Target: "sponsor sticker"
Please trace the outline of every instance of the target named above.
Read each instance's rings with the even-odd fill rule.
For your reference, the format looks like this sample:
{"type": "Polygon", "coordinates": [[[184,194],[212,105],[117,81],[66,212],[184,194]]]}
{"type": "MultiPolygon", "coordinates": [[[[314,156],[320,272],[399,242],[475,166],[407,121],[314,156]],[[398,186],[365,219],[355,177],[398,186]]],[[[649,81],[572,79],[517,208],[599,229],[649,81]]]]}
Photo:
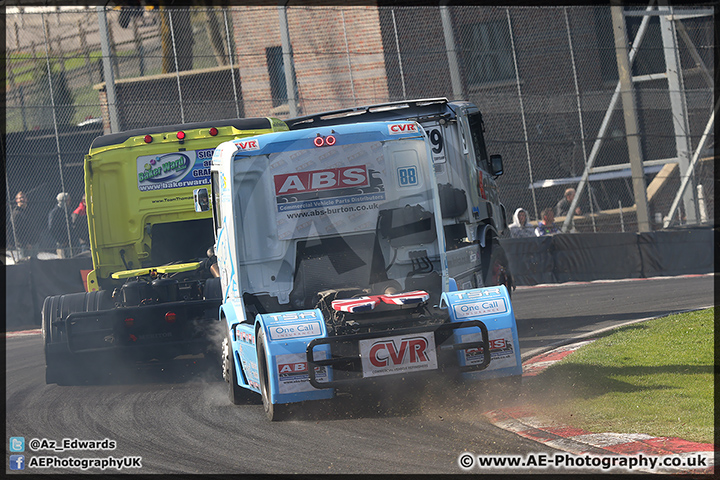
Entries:
{"type": "Polygon", "coordinates": [[[426,333],[360,340],[359,345],[364,377],[371,377],[416,371],[438,369],[434,336],[432,332],[426,333]]]}
{"type": "MultiPolygon", "coordinates": [[[[505,329],[492,330],[488,332],[488,337],[490,348],[491,361],[486,370],[492,370],[511,367],[515,367],[517,365],[512,337],[512,331],[509,327],[505,329]]],[[[464,349],[465,365],[473,365],[482,363],[483,359],[483,354],[481,350],[476,348],[464,349]]],[[[461,341],[466,342],[481,341],[480,332],[461,336],[461,341]]]]}
{"type": "Polygon", "coordinates": [[[258,150],[260,149],[258,139],[240,139],[233,141],[234,145],[236,146],[238,150],[247,151],[258,150]]]}
{"type": "Polygon", "coordinates": [[[150,191],[210,184],[210,168],[214,149],[203,149],[198,151],[176,152],[163,154],[139,156],[136,160],[136,175],[137,183],[139,191],[150,191]]]}
{"type": "Polygon", "coordinates": [[[466,303],[453,306],[454,312],[457,319],[479,316],[494,314],[499,314],[506,313],[508,309],[504,298],[497,298],[495,299],[489,299],[480,302],[466,303]]]}
{"type": "Polygon", "coordinates": [[[302,311],[286,313],[277,314],[273,314],[267,315],[274,321],[282,321],[286,322],[293,321],[303,321],[309,319],[317,319],[318,316],[314,310],[309,310],[307,311],[302,311]]]}
{"type": "Polygon", "coordinates": [[[388,126],[389,134],[391,135],[395,135],[411,133],[418,133],[418,129],[416,124],[412,123],[400,123],[398,124],[392,124],[388,126]]]}
{"type": "MultiPolygon", "coordinates": [[[[317,390],[309,383],[309,375],[306,354],[302,353],[280,355],[276,356],[277,364],[278,385],[279,383],[278,393],[282,394],[317,390]]],[[[320,382],[326,382],[328,379],[327,367],[315,367],[315,378],[320,382]]],[[[316,351],[314,360],[323,360],[328,357],[324,351],[316,351]]]]}
{"type": "Polygon", "coordinates": [[[322,334],[322,329],[319,322],[311,322],[309,323],[305,323],[285,325],[273,325],[268,328],[271,340],[294,338],[312,336],[318,336],[322,334]]]}
{"type": "Polygon", "coordinates": [[[274,175],[274,182],[276,195],[282,195],[303,193],[307,192],[343,188],[351,188],[364,187],[369,185],[369,179],[366,166],[364,165],[355,166],[293,173],[278,175],[274,175]]]}
{"type": "Polygon", "coordinates": [[[448,294],[450,302],[476,300],[483,299],[486,297],[492,297],[497,296],[501,298],[502,294],[499,287],[485,287],[466,291],[450,292],[448,294]]]}

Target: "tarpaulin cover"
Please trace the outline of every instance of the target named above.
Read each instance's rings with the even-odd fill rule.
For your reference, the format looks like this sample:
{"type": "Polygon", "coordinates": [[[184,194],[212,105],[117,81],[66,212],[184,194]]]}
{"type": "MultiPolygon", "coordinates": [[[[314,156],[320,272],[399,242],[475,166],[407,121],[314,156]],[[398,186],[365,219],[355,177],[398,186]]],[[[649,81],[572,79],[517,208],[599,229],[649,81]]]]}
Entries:
{"type": "Polygon", "coordinates": [[[36,303],[32,291],[33,288],[30,275],[30,267],[26,264],[19,264],[5,266],[6,296],[6,327],[10,327],[29,326],[34,324],[33,320],[35,316],[36,303]]]}
{"type": "Polygon", "coordinates": [[[714,230],[707,228],[688,228],[668,231],[658,231],[638,234],[638,245],[643,264],[643,273],[645,277],[709,273],[714,271],[714,230]]]}
{"type": "Polygon", "coordinates": [[[553,242],[552,236],[502,239],[500,242],[508,258],[509,267],[516,285],[533,285],[547,283],[557,283],[554,273],[553,242]]]}
{"type": "Polygon", "coordinates": [[[637,242],[637,233],[586,233],[553,235],[554,274],[557,282],[582,281],[588,281],[603,279],[639,278],[642,274],[642,264],[637,242]]]}
{"type": "Polygon", "coordinates": [[[39,260],[35,257],[24,263],[6,266],[6,326],[39,326],[41,322],[41,315],[44,299],[48,296],[85,291],[81,270],[92,270],[92,260],[89,256],[66,259],[39,260]]]}
{"type": "MultiPolygon", "coordinates": [[[[714,230],[710,228],[685,228],[649,233],[565,234],[529,238],[501,239],[516,285],[535,285],[543,283],[628,278],[644,278],[656,276],[710,273],[714,271],[714,230]]],[[[6,327],[36,327],[40,326],[42,305],[47,296],[85,291],[81,271],[93,269],[90,257],[79,257],[74,259],[42,260],[32,259],[21,264],[6,266],[6,327]]]]}

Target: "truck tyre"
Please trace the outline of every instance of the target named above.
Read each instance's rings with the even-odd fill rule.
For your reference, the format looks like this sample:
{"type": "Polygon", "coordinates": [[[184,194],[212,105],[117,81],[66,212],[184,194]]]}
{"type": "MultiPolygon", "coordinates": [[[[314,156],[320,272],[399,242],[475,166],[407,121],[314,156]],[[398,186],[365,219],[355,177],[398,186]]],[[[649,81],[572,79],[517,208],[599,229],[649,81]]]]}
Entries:
{"type": "Polygon", "coordinates": [[[64,334],[65,332],[52,325],[54,319],[62,315],[63,305],[62,296],[59,295],[46,298],[43,304],[42,313],[42,336],[44,349],[46,368],[45,376],[46,384],[71,385],[77,380],[77,376],[73,372],[74,366],[70,360],[70,354],[50,353],[48,347],[49,343],[59,343],[67,340],[64,334]]]}
{"type": "Polygon", "coordinates": [[[231,345],[230,330],[226,326],[222,346],[222,360],[223,378],[228,384],[228,394],[231,402],[236,405],[248,403],[249,391],[243,388],[238,385],[238,377],[233,357],[233,353],[231,345]]]}
{"type": "Polygon", "coordinates": [[[72,353],[50,353],[48,346],[52,344],[68,343],[66,330],[52,325],[56,319],[64,319],[71,313],[94,311],[108,308],[109,292],[103,291],[93,291],[95,292],[60,295],[47,297],[43,303],[42,316],[42,334],[46,365],[46,384],[70,385],[81,383],[89,375],[88,363],[79,361],[72,353]]]}
{"type": "Polygon", "coordinates": [[[483,277],[483,287],[501,285],[505,285],[507,289],[509,298],[511,297],[514,285],[509,267],[509,263],[505,252],[497,239],[493,238],[489,247],[485,247],[481,252],[483,277]]]}
{"type": "Polygon", "coordinates": [[[266,343],[264,331],[260,329],[257,336],[258,370],[263,407],[267,418],[271,421],[279,421],[285,418],[287,413],[287,405],[281,404],[275,404],[271,403],[271,396],[270,392],[271,386],[269,376],[269,362],[265,353],[265,343],[266,343]]]}

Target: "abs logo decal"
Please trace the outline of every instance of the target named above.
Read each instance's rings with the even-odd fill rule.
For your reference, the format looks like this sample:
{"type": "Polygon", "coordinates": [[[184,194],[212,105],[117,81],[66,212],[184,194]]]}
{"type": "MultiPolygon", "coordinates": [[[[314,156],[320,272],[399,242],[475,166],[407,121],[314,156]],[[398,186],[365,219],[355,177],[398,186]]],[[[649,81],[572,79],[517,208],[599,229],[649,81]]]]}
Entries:
{"type": "MultiPolygon", "coordinates": [[[[295,354],[276,355],[277,366],[278,394],[305,392],[317,390],[309,383],[309,378],[308,365],[305,353],[297,353],[295,354]]],[[[328,368],[315,366],[314,369],[315,378],[320,382],[326,382],[328,379],[328,368]]],[[[315,353],[315,360],[324,360],[327,356],[322,350],[315,353]]]]}
{"type": "Polygon", "coordinates": [[[409,336],[398,336],[376,339],[360,340],[359,344],[363,368],[363,377],[369,377],[413,371],[437,369],[437,363],[434,336],[432,332],[409,336]]]}
{"type": "Polygon", "coordinates": [[[345,188],[350,188],[365,187],[370,185],[367,170],[364,165],[294,173],[274,176],[274,180],[276,195],[296,194],[305,192],[345,188]]]}
{"type": "Polygon", "coordinates": [[[260,150],[258,139],[243,139],[241,140],[234,140],[233,142],[238,150],[248,151],[255,150],[260,150]]]}
{"type": "Polygon", "coordinates": [[[397,135],[411,133],[418,133],[419,131],[416,124],[412,123],[402,123],[400,124],[392,124],[388,126],[389,134],[392,135],[397,135]]]}

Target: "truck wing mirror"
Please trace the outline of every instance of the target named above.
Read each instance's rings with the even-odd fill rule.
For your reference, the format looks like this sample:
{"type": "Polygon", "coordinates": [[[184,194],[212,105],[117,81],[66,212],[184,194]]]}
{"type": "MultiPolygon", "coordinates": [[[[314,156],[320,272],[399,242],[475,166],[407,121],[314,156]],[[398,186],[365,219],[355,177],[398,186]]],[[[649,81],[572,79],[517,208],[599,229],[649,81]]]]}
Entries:
{"type": "Polygon", "coordinates": [[[495,155],[490,155],[490,161],[491,173],[495,176],[499,176],[503,174],[503,165],[502,156],[498,154],[493,154],[495,155]]]}
{"type": "Polygon", "coordinates": [[[196,212],[203,212],[209,210],[209,197],[207,188],[201,188],[193,190],[194,203],[196,212]]]}

